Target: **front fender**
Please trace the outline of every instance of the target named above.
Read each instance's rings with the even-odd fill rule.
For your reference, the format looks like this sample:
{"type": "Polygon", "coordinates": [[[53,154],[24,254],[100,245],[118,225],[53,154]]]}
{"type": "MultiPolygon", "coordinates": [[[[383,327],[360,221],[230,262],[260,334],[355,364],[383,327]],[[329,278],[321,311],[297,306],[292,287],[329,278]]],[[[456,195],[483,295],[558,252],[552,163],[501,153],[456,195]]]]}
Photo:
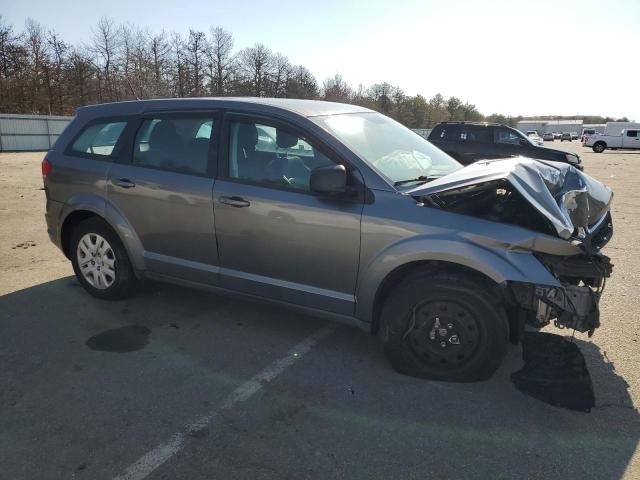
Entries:
{"type": "Polygon", "coordinates": [[[401,240],[388,246],[376,255],[360,269],[358,285],[356,317],[370,323],[373,317],[373,308],[378,289],[386,277],[399,268],[412,263],[430,261],[446,262],[463,266],[483,274],[499,284],[509,281],[524,282],[541,285],[558,286],[559,282],[534,256],[531,252],[518,249],[496,249],[476,243],[467,238],[460,236],[456,239],[425,236],[417,236],[401,240]]]}

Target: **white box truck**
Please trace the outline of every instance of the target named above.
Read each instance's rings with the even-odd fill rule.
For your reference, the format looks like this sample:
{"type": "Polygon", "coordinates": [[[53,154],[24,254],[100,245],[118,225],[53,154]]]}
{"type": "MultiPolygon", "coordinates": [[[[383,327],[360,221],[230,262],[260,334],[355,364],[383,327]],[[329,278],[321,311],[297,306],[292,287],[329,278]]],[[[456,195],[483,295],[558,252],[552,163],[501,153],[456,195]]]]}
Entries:
{"type": "Polygon", "coordinates": [[[634,122],[607,122],[604,131],[604,135],[621,135],[623,130],[636,129],[640,129],[640,123],[634,122]]]}

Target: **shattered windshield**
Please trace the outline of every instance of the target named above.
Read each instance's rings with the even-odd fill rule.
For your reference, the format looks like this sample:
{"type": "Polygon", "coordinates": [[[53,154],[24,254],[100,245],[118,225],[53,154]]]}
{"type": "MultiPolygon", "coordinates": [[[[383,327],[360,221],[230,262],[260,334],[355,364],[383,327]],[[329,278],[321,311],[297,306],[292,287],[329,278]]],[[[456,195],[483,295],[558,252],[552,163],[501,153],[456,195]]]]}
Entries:
{"type": "Polygon", "coordinates": [[[394,120],[381,114],[372,113],[344,114],[311,118],[335,136],[377,171],[393,183],[401,182],[422,177],[441,177],[459,169],[463,166],[426,140],[394,120]]]}

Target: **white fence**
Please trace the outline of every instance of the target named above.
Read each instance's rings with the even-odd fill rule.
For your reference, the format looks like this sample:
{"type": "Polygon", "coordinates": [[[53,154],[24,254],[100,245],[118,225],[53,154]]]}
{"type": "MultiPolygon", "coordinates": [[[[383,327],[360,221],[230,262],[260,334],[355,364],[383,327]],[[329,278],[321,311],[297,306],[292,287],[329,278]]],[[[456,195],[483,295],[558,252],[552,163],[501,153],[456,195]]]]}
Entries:
{"type": "Polygon", "coordinates": [[[431,129],[412,129],[413,131],[422,137],[426,139],[427,139],[429,134],[431,131],[431,129]]]}
{"type": "Polygon", "coordinates": [[[73,117],[12,114],[0,114],[0,151],[47,151],[53,144],[73,117]]]}

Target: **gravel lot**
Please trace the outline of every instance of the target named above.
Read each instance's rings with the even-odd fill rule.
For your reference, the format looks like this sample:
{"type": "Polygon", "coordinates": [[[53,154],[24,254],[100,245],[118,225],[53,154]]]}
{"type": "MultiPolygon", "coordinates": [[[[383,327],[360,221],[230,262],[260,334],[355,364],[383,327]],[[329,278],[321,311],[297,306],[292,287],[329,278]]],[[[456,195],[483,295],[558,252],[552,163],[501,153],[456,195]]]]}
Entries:
{"type": "Polygon", "coordinates": [[[420,478],[520,478],[597,479],[640,478],[640,333],[640,272],[640,152],[607,152],[598,156],[577,143],[564,142],[561,147],[581,153],[587,172],[614,188],[614,238],[605,251],[616,265],[602,301],[602,326],[591,339],[577,334],[595,385],[597,407],[588,415],[546,405],[516,391],[508,376],[521,365],[520,349],[512,346],[505,364],[490,381],[476,384],[451,384],[423,381],[395,374],[388,366],[375,339],[356,330],[275,307],[258,305],[165,285],[147,284],[137,296],[121,303],[102,302],[88,296],[76,282],[70,264],[47,238],[43,216],[45,203],[39,164],[43,153],[0,153],[0,479],[114,478],[185,479],[225,478],[420,478]],[[135,323],[152,329],[148,346],[132,353],[113,353],[90,350],[86,339],[108,329],[135,323]]]}

